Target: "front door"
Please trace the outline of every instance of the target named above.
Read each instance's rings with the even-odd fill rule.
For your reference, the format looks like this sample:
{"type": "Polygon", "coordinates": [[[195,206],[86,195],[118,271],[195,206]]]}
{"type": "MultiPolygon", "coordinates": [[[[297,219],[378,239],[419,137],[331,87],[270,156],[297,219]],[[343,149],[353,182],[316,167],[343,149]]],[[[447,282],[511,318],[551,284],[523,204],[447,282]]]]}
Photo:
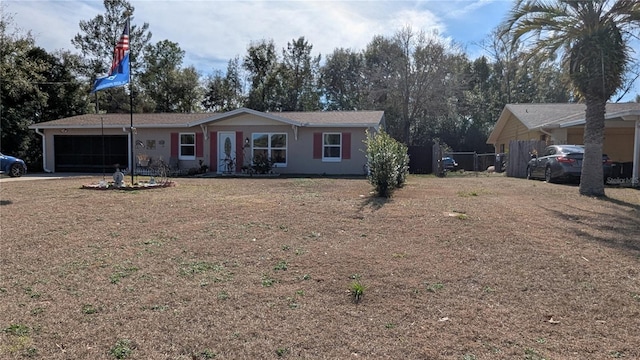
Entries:
{"type": "Polygon", "coordinates": [[[235,173],[236,168],[236,164],[235,141],[235,132],[218,132],[218,173],[226,173],[228,174],[235,173]]]}

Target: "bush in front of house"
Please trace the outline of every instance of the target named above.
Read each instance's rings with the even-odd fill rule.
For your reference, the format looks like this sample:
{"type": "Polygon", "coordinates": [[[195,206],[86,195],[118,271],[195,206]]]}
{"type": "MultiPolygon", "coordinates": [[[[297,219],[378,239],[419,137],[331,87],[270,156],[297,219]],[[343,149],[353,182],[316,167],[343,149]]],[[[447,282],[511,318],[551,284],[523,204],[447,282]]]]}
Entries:
{"type": "Polygon", "coordinates": [[[408,172],[408,167],[409,159],[407,146],[399,142],[382,130],[372,135],[367,132],[367,136],[364,141],[366,145],[368,176],[368,180],[375,188],[377,195],[383,197],[390,197],[393,191],[397,188],[404,186],[408,172]]]}

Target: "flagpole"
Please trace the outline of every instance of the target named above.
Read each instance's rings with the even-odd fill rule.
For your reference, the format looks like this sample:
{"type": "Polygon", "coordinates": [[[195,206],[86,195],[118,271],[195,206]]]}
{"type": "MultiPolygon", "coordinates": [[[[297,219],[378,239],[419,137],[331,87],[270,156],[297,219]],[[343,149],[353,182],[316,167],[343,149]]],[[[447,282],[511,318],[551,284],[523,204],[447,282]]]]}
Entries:
{"type": "Polygon", "coordinates": [[[133,187],[134,183],[135,162],[134,155],[134,138],[133,115],[133,88],[131,80],[132,76],[131,67],[132,52],[131,39],[132,35],[131,32],[130,15],[127,11],[127,25],[129,28],[129,80],[130,110],[130,130],[131,134],[130,138],[131,158],[131,184],[133,187]]]}

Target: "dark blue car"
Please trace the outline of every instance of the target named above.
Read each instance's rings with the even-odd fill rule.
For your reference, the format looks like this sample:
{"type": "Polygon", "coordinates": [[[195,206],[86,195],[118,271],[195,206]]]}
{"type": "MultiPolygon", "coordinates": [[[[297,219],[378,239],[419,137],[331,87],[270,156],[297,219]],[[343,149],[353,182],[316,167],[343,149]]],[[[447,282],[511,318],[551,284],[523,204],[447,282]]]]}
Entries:
{"type": "Polygon", "coordinates": [[[15,157],[5,155],[0,152],[0,173],[7,174],[12,177],[19,177],[26,173],[27,167],[24,161],[15,157]]]}

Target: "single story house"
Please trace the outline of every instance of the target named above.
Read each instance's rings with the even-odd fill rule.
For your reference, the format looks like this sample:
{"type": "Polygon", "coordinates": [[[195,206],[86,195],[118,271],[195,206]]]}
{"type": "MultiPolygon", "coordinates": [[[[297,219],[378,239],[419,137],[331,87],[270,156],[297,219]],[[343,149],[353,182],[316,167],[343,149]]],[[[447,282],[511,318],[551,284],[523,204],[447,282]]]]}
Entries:
{"type": "MultiPolygon", "coordinates": [[[[508,153],[510,140],[541,140],[549,144],[583,144],[584,130],[584,125],[586,121],[586,104],[558,104],[506,104],[486,143],[493,145],[496,153],[508,153]]],[[[632,177],[638,180],[638,165],[640,161],[640,103],[608,103],[606,107],[603,152],[607,154],[612,161],[622,163],[633,163],[632,177]]]]}
{"type": "Polygon", "coordinates": [[[222,113],[200,113],[86,114],[35,124],[29,127],[43,137],[43,168],[49,172],[93,172],[112,171],[116,168],[141,170],[160,160],[178,169],[196,169],[207,168],[211,172],[233,174],[243,173],[258,157],[271,159],[275,173],[293,174],[364,175],[366,160],[365,145],[366,131],[374,132],[384,125],[384,111],[296,112],[262,112],[244,108],[222,113]]]}

